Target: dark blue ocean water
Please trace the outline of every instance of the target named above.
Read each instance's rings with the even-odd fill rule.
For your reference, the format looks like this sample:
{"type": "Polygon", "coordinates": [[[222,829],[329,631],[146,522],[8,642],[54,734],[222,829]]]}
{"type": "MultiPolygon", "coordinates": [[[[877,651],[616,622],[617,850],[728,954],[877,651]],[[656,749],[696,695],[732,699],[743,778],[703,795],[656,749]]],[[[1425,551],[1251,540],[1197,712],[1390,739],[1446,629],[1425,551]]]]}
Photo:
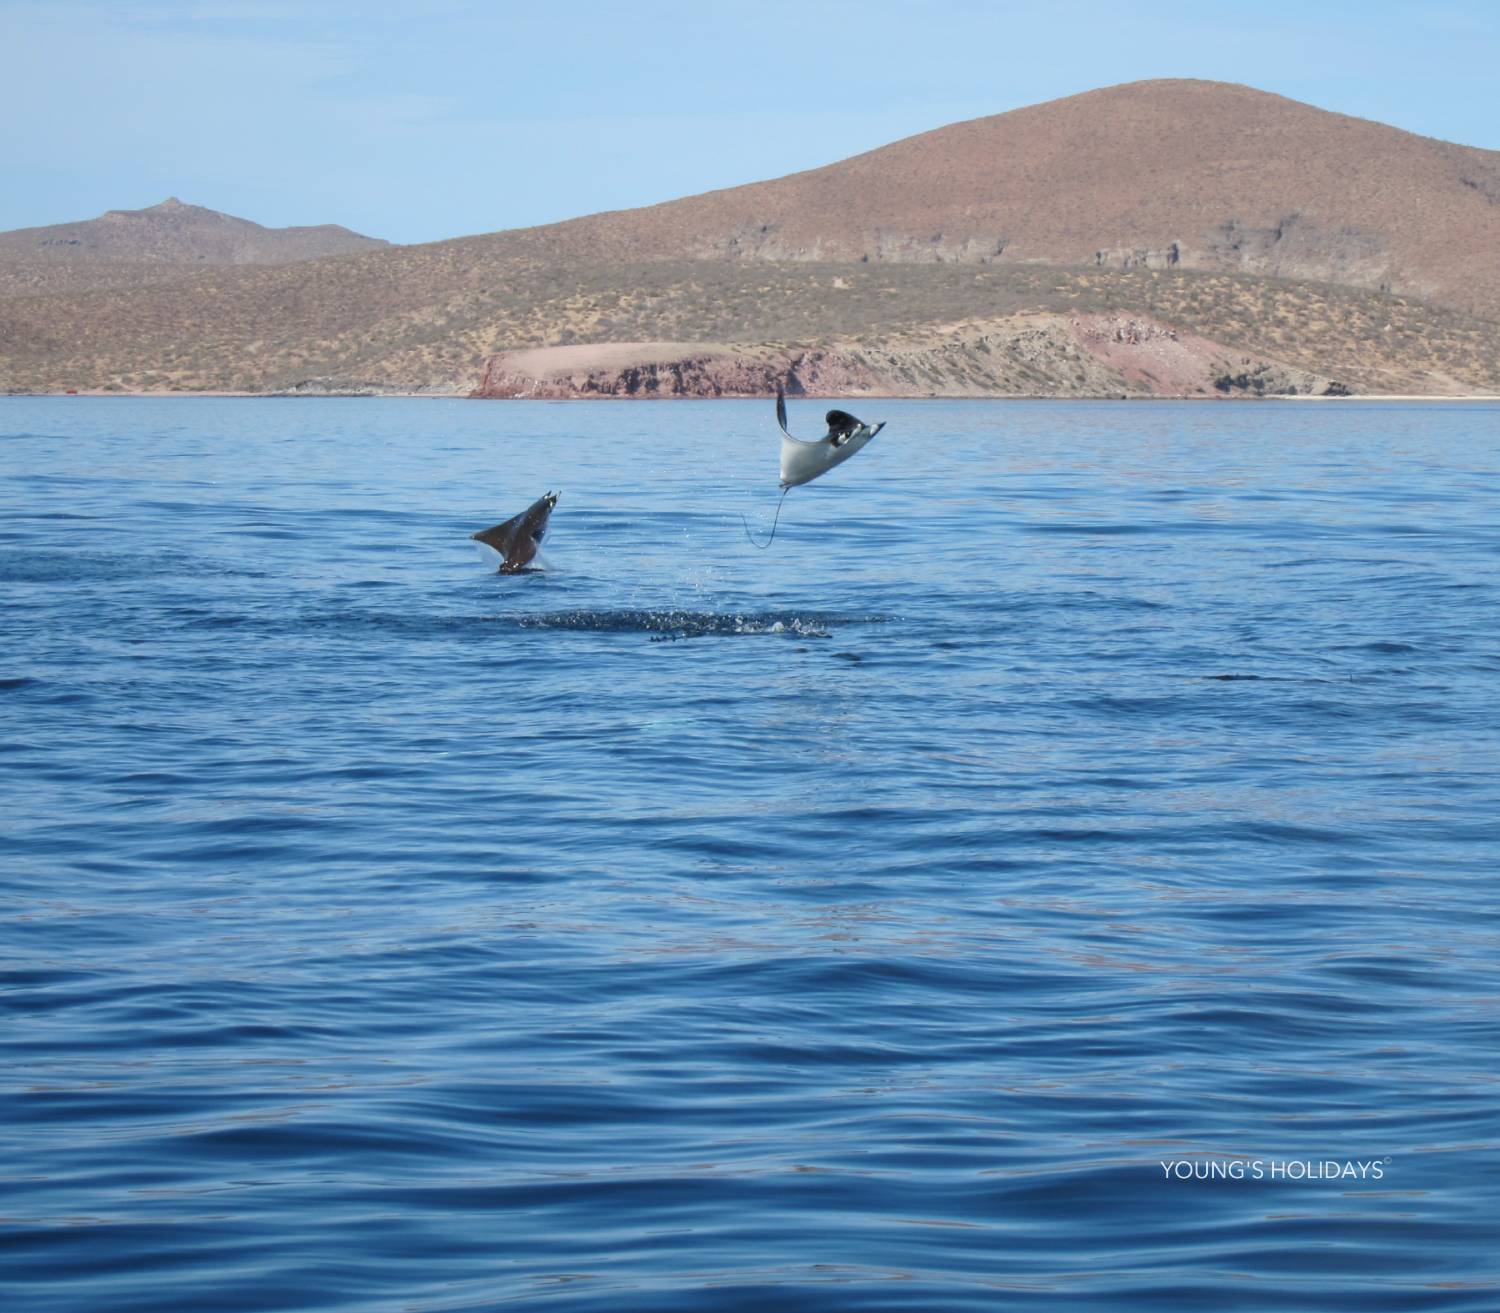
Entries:
{"type": "MultiPolygon", "coordinates": [[[[1482,405],[861,402],[888,430],[853,462],[789,496],[771,549],[748,545],[739,513],[764,533],[775,505],[776,435],[769,404],[73,399],[0,400],[0,987],[0,1288],[7,1311],[448,1310],[1493,1310],[1500,1306],[1500,408],[1482,405]],[[466,537],[552,489],[562,491],[538,573],[502,578],[466,537]]],[[[815,431],[822,406],[797,402],[793,428],[815,431]]]]}

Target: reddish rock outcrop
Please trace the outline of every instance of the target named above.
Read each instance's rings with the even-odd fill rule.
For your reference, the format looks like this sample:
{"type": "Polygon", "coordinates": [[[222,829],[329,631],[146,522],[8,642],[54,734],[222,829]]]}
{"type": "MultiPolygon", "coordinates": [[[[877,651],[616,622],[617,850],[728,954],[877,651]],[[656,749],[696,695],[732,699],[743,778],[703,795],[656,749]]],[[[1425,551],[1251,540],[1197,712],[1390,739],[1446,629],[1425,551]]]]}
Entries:
{"type": "Polygon", "coordinates": [[[782,386],[788,393],[832,397],[883,396],[1042,396],[1065,397],[1305,395],[1325,392],[1329,380],[1139,316],[1035,314],[891,334],[877,341],[794,348],[776,344],[608,343],[537,348],[500,353],[488,359],[472,396],[490,398],[570,399],[596,397],[651,398],[769,396],[782,386]]]}
{"type": "Polygon", "coordinates": [[[822,348],[779,350],[761,346],[733,347],[710,344],[639,343],[545,348],[502,353],[486,360],[481,379],[472,397],[553,399],[593,397],[659,398],[678,397],[747,397],[773,395],[779,386],[794,394],[838,396],[879,391],[875,373],[837,350],[822,348]]]}
{"type": "Polygon", "coordinates": [[[1032,314],[979,324],[953,326],[943,333],[915,333],[889,343],[889,352],[870,351],[870,359],[884,365],[887,390],[899,395],[1099,397],[1172,397],[1246,395],[1244,390],[1225,391],[1215,381],[1249,371],[1256,378],[1253,395],[1302,395],[1322,391],[1329,381],[1273,360],[1253,356],[1145,316],[1032,314]]]}
{"type": "Polygon", "coordinates": [[[1304,370],[1234,351],[1215,341],[1145,318],[1122,316],[1095,315],[1078,317],[1070,322],[1078,343],[1094,360],[1117,375],[1132,394],[1163,396],[1207,395],[1309,395],[1325,392],[1330,381],[1304,370]],[[1223,387],[1222,379],[1250,376],[1255,382],[1239,388],[1223,387]]]}

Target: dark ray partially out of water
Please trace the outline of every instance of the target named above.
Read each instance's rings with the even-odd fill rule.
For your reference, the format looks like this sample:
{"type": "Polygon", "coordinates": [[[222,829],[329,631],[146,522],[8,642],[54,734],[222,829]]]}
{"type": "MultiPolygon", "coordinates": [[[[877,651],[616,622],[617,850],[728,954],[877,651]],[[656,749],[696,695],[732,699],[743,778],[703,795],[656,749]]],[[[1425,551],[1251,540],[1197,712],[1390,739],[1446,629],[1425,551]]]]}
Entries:
{"type": "Polygon", "coordinates": [[[557,1310],[1391,1310],[1487,1313],[1500,1306],[1500,1010],[1500,851],[1499,410],[1488,406],[884,403],[885,431],[857,458],[789,501],[768,551],[746,544],[740,516],[767,523],[776,498],[776,426],[764,403],[584,404],[71,399],[0,401],[0,908],[0,1306],[7,1312],[557,1310]],[[538,570],[502,577],[466,535],[562,486],[538,570]]]}

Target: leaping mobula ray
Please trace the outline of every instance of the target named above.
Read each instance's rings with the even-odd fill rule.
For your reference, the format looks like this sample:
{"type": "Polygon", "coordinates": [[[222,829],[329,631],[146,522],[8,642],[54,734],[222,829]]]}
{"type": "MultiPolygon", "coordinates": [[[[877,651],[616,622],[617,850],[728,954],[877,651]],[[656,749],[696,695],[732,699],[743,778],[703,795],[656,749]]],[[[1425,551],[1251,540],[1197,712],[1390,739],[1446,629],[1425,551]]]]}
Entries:
{"type": "Polygon", "coordinates": [[[471,538],[487,545],[503,556],[503,561],[499,568],[499,573],[518,573],[532,561],[546,532],[551,512],[558,499],[558,494],[549,491],[521,513],[501,523],[471,535],[471,538]]]}
{"type": "MultiPolygon", "coordinates": [[[[836,409],[828,411],[825,418],[829,431],[822,439],[804,440],[796,438],[788,431],[784,389],[777,388],[777,421],[782,433],[780,460],[780,484],[783,502],[789,489],[812,481],[855,454],[885,427],[884,421],[871,426],[845,411],[836,409]]],[[[767,548],[775,536],[781,505],[779,500],[770,533],[764,543],[757,543],[745,523],[746,534],[754,546],[767,548]]]]}
{"type": "Polygon", "coordinates": [[[782,432],[780,467],[780,480],[783,490],[809,482],[851,457],[879,433],[885,425],[883,421],[872,426],[844,411],[835,409],[826,413],[827,434],[819,440],[799,440],[788,432],[784,389],[777,388],[777,420],[782,432]]]}

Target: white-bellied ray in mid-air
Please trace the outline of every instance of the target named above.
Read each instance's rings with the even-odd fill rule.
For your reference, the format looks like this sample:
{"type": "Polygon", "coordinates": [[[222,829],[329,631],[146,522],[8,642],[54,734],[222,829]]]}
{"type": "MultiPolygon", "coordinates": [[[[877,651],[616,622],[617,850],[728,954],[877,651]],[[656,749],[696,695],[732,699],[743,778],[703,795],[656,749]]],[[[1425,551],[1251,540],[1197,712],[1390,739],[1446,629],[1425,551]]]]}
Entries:
{"type": "Polygon", "coordinates": [[[784,389],[777,388],[777,419],[782,435],[780,458],[780,483],[783,498],[778,503],[770,534],[764,544],[755,543],[746,522],[746,533],[754,546],[767,548],[774,538],[782,502],[790,489],[812,481],[854,455],[885,427],[884,421],[871,426],[843,410],[829,410],[824,418],[829,430],[824,437],[814,440],[797,439],[788,430],[784,389]]]}

